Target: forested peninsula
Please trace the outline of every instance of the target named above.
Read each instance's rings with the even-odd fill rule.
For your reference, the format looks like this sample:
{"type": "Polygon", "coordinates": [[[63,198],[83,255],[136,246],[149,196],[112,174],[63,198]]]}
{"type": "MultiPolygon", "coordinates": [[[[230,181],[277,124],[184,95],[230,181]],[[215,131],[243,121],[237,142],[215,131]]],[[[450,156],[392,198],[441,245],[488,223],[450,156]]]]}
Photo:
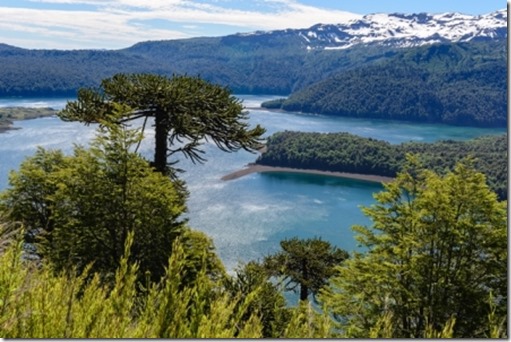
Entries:
{"type": "Polygon", "coordinates": [[[0,109],[0,133],[4,132],[10,129],[14,129],[13,125],[13,121],[18,120],[24,120],[56,115],[57,111],[55,109],[47,107],[45,108],[38,108],[16,107],[4,107],[0,109]]]}
{"type": "Polygon", "coordinates": [[[339,116],[387,119],[469,126],[503,127],[507,125],[506,68],[505,46],[498,44],[444,44],[405,50],[384,61],[339,72],[314,84],[292,93],[288,98],[266,102],[262,106],[266,108],[339,116]]]}
{"type": "Polygon", "coordinates": [[[284,131],[275,133],[268,138],[265,152],[257,159],[256,164],[262,165],[360,174],[391,177],[395,177],[405,161],[407,153],[419,154],[425,168],[441,173],[452,169],[457,162],[466,157],[474,157],[474,165],[477,170],[485,174],[490,188],[497,193],[501,199],[507,199],[507,134],[482,137],[466,141],[443,140],[433,143],[411,142],[396,144],[391,144],[386,141],[362,137],[348,133],[317,133],[284,131]]]}

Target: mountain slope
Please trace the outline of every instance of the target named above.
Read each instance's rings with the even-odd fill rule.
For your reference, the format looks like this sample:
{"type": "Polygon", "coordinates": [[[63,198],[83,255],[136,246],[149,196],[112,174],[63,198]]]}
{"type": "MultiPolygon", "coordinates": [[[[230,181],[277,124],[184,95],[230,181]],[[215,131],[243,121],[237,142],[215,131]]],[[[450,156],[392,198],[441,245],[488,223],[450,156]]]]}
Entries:
{"type": "Polygon", "coordinates": [[[440,44],[404,50],[387,61],[342,72],[292,94],[288,99],[262,104],[268,108],[280,108],[285,110],[354,117],[364,117],[479,126],[507,126],[507,79],[507,59],[505,42],[471,42],[469,43],[440,44]]]}
{"type": "Polygon", "coordinates": [[[298,30],[297,34],[302,38],[302,44],[309,49],[345,49],[361,44],[373,44],[397,47],[412,47],[438,43],[455,42],[465,42],[475,40],[481,40],[504,39],[507,34],[507,10],[503,10],[478,16],[473,16],[455,13],[429,14],[425,13],[413,14],[371,14],[335,25],[325,25],[319,24],[305,30],[298,30]]]}
{"type": "Polygon", "coordinates": [[[210,81],[230,87],[232,91],[239,93],[289,94],[339,72],[386,60],[395,55],[404,47],[447,41],[505,40],[507,12],[501,11],[486,15],[473,17],[456,14],[429,15],[375,14],[362,17],[356,15],[337,25],[316,25],[307,29],[293,29],[232,35],[223,37],[143,42],[126,49],[105,51],[87,50],[62,51],[56,50],[26,50],[2,44],[0,48],[0,96],[15,96],[73,95],[79,87],[98,86],[101,80],[119,72],[146,72],[169,75],[174,73],[198,75],[210,81]]]}

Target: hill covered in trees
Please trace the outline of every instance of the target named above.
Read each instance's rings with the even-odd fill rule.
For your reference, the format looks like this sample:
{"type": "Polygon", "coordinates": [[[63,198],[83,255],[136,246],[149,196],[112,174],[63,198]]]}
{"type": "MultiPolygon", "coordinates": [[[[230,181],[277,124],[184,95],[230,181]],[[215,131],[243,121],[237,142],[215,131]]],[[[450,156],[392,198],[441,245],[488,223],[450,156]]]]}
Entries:
{"type": "Polygon", "coordinates": [[[117,73],[150,73],[164,75],[180,74],[197,75],[206,80],[228,87],[235,93],[270,94],[286,95],[305,86],[318,81],[336,71],[354,67],[386,58],[394,53],[392,48],[361,46],[346,50],[325,50],[309,51],[304,49],[300,41],[284,35],[257,37],[232,35],[223,37],[199,38],[176,40],[142,42],[128,48],[119,50],[29,50],[0,44],[0,96],[53,96],[74,95],[80,87],[98,87],[101,80],[117,73]]]}
{"type": "Polygon", "coordinates": [[[288,98],[264,103],[262,107],[322,114],[355,117],[363,117],[478,126],[498,126],[502,127],[507,125],[506,72],[506,49],[503,43],[469,43],[433,45],[404,50],[387,60],[340,72],[292,94],[288,98]]]}
{"type": "Polygon", "coordinates": [[[276,133],[267,139],[267,150],[258,158],[256,163],[264,165],[366,174],[394,177],[403,165],[407,153],[419,153],[422,162],[426,168],[440,173],[453,168],[456,162],[468,156],[475,157],[475,168],[485,174],[489,185],[501,198],[507,198],[507,135],[490,136],[482,137],[466,141],[458,141],[448,140],[429,143],[411,142],[393,145],[385,141],[357,136],[349,133],[317,133],[295,132],[286,131],[276,133]]]}

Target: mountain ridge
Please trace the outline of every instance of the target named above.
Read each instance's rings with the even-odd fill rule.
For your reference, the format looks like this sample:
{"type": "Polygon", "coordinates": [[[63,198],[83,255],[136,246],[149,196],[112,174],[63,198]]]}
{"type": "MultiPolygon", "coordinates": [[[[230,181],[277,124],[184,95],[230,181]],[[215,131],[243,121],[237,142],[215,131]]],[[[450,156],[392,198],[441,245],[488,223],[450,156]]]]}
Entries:
{"type": "Polygon", "coordinates": [[[505,38],[507,34],[507,10],[500,10],[483,15],[472,16],[454,12],[448,12],[439,14],[417,13],[410,14],[396,13],[387,14],[383,13],[364,15],[357,19],[352,19],[336,24],[317,24],[305,29],[290,29],[237,34],[241,36],[284,34],[288,35],[294,33],[301,37],[303,43],[308,50],[319,49],[345,49],[361,44],[380,44],[397,47],[414,47],[429,44],[451,42],[465,42],[474,39],[486,39],[505,38]]]}
{"type": "Polygon", "coordinates": [[[215,37],[210,36],[175,39],[153,40],[141,41],[125,48],[117,49],[74,49],[70,50],[50,49],[28,49],[0,42],[0,50],[15,49],[47,51],[126,51],[144,44],[164,43],[165,42],[211,40],[232,37],[251,37],[275,35],[298,35],[308,49],[345,49],[361,44],[372,44],[385,43],[381,45],[400,47],[412,47],[435,43],[454,42],[465,42],[474,39],[498,39],[507,37],[507,9],[503,9],[481,15],[469,15],[458,12],[449,12],[433,14],[425,12],[413,13],[378,13],[348,16],[336,24],[328,24],[318,23],[308,28],[272,30],[247,32],[215,37]],[[315,42],[316,46],[306,45],[315,42]]]}
{"type": "MultiPolygon", "coordinates": [[[[317,32],[313,47],[302,37],[309,33],[310,29],[290,29],[278,31],[238,34],[219,37],[200,37],[185,39],[140,42],[128,48],[116,50],[65,50],[25,49],[0,43],[0,96],[72,96],[81,87],[97,87],[103,79],[118,73],[152,73],[164,75],[180,74],[197,75],[209,81],[228,87],[235,93],[288,95],[338,72],[386,60],[390,58],[408,45],[432,42],[431,36],[411,38],[390,38],[374,32],[373,42],[354,44],[353,35],[346,32],[344,43],[331,25],[329,32],[322,23],[312,26],[317,32]]],[[[473,29],[471,39],[466,32],[462,36],[470,44],[482,40],[504,44],[507,34],[505,20],[508,12],[498,11],[491,14],[476,17],[454,14],[436,15],[436,24],[443,20],[452,26],[460,20],[477,20],[480,24],[477,30],[473,29]]],[[[425,14],[381,14],[366,18],[362,16],[351,18],[351,28],[363,33],[370,26],[380,27],[390,17],[400,22],[416,25],[427,23],[435,15],[425,14]],[[375,16],[381,20],[372,24],[366,21],[375,16]]],[[[392,29],[399,29],[394,25],[392,29]]]]}

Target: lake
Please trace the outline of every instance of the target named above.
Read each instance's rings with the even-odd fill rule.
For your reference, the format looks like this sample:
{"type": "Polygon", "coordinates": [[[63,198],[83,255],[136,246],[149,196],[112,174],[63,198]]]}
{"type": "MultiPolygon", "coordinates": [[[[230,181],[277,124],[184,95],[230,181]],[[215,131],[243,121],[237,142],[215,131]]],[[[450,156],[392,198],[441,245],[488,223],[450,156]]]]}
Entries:
{"type": "MultiPolygon", "coordinates": [[[[231,181],[221,181],[221,177],[239,169],[256,159],[257,155],[242,151],[235,153],[225,153],[217,149],[213,143],[204,146],[208,160],[204,165],[195,165],[187,160],[180,161],[179,166],[187,171],[183,175],[191,195],[188,202],[190,223],[192,227],[207,233],[213,239],[218,252],[228,270],[234,269],[239,262],[258,259],[279,249],[279,240],[296,236],[303,238],[319,236],[348,251],[352,251],[358,248],[351,229],[354,224],[370,224],[369,220],[360,212],[360,206],[367,206],[374,203],[372,195],[382,189],[380,184],[324,176],[286,173],[253,174],[231,181]]],[[[263,125],[269,134],[284,130],[331,132],[343,131],[396,143],[407,141],[435,141],[441,139],[463,140],[483,135],[505,133],[506,129],[489,129],[420,124],[364,119],[337,118],[315,115],[273,112],[260,109],[250,109],[250,123],[263,125]]],[[[0,134],[0,189],[6,188],[9,169],[16,169],[24,158],[33,154],[38,146],[72,152],[73,144],[86,145],[94,136],[94,126],[88,127],[78,123],[65,123],[53,117],[16,122],[15,126],[22,128],[0,134]]],[[[0,99],[0,107],[8,106],[51,107],[58,109],[65,105],[66,99],[18,99],[0,99]]],[[[277,97],[271,96],[240,96],[248,108],[257,107],[263,101],[277,97]]],[[[147,158],[152,158],[153,132],[148,132],[140,150],[147,158]]]]}

